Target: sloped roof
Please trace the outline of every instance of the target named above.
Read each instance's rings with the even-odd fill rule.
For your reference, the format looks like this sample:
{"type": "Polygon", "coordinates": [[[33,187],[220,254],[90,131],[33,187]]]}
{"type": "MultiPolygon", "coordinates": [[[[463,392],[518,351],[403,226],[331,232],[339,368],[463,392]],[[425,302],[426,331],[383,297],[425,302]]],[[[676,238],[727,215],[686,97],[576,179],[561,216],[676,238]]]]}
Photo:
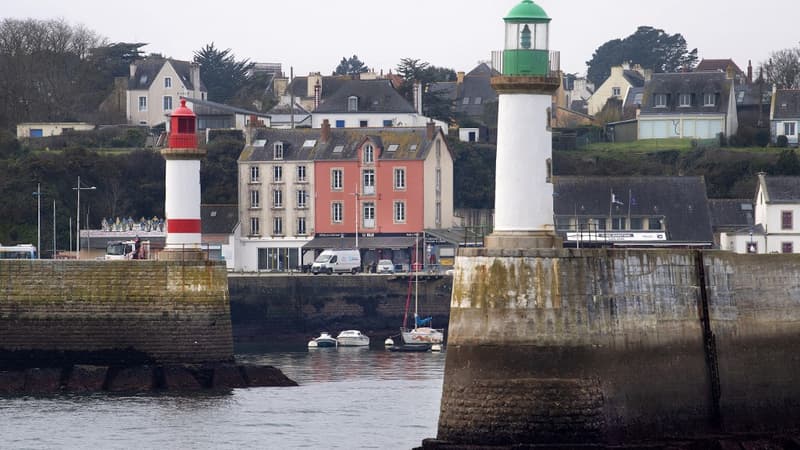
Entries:
{"type": "MultiPolygon", "coordinates": [[[[339,87],[346,81],[351,81],[350,77],[336,76],[323,76],[321,83],[321,99],[327,98],[338,90],[339,87]]],[[[305,76],[299,76],[292,80],[287,88],[287,94],[292,94],[298,98],[304,98],[308,97],[308,83],[309,77],[305,76]]]]}
{"type": "Polygon", "coordinates": [[[238,206],[235,204],[203,204],[201,207],[201,234],[232,234],[239,222],[238,215],[238,206]]]}
{"type": "Polygon", "coordinates": [[[794,89],[778,89],[775,94],[774,114],[773,119],[795,119],[800,118],[800,90],[794,89]]]}
{"type": "Polygon", "coordinates": [[[645,84],[641,114],[645,115],[684,114],[686,113],[703,114],[723,114],[727,112],[732,80],[728,79],[725,73],[715,72],[690,72],[686,73],[665,73],[653,74],[652,78],[645,84]],[[693,98],[692,105],[687,107],[678,106],[679,94],[691,94],[693,98]],[[655,107],[654,98],[656,94],[667,94],[668,100],[666,107],[655,107]],[[716,94],[715,106],[703,106],[703,97],[705,93],[716,94]]]}
{"type": "MultiPolygon", "coordinates": [[[[283,142],[283,160],[296,161],[353,160],[357,159],[357,150],[367,138],[378,148],[382,149],[378,155],[378,160],[421,160],[427,158],[434,141],[427,138],[427,127],[390,128],[363,128],[331,128],[329,142],[321,142],[322,129],[262,129],[257,132],[252,145],[245,147],[240,156],[238,161],[273,161],[273,143],[283,142]],[[388,150],[395,145],[392,152],[388,150]]],[[[441,129],[437,126],[436,133],[441,133],[441,129]]]]}
{"type": "Polygon", "coordinates": [[[739,229],[753,226],[754,222],[754,207],[751,199],[709,199],[709,205],[711,217],[711,224],[714,229],[739,229]]]}
{"type": "Polygon", "coordinates": [[[128,85],[129,90],[148,90],[165,63],[169,62],[176,72],[185,86],[190,90],[198,89],[206,92],[206,88],[201,78],[200,88],[194,87],[191,75],[191,62],[170,59],[158,58],[148,58],[134,62],[136,68],[134,76],[129,78],[128,85]]]}
{"type": "Polygon", "coordinates": [[[645,83],[645,79],[643,74],[635,70],[623,70],[623,77],[634,87],[643,87],[645,83]]]}
{"type": "Polygon", "coordinates": [[[729,59],[702,59],[694,69],[694,71],[698,72],[705,71],[709,71],[726,72],[728,67],[731,66],[733,67],[736,74],[742,75],[744,73],[732,59],[728,58],[729,59]]]}
{"type": "Polygon", "coordinates": [[[491,77],[501,75],[500,72],[492,68],[486,63],[479,63],[478,65],[465,75],[465,77],[491,77]]]}
{"type": "Polygon", "coordinates": [[[207,115],[234,114],[254,115],[260,117],[269,117],[269,114],[264,113],[231,106],[215,102],[180,96],[180,98],[185,100],[193,105],[192,111],[198,116],[207,115]]]}
{"type": "Polygon", "coordinates": [[[610,213],[616,216],[664,216],[668,242],[714,242],[704,177],[578,177],[559,176],[554,178],[554,213],[558,216],[583,216],[608,217],[610,213]],[[622,204],[612,204],[612,191],[616,199],[622,204]]]}
{"type": "Polygon", "coordinates": [[[760,185],[765,191],[765,198],[767,203],[800,203],[800,177],[786,176],[774,176],[760,175],[760,185]]]}
{"type": "Polygon", "coordinates": [[[295,103],[293,108],[286,104],[278,104],[276,105],[268,111],[268,114],[283,114],[287,115],[292,114],[298,115],[309,114],[311,113],[308,111],[299,104],[295,103]]]}
{"type": "Polygon", "coordinates": [[[354,96],[358,98],[357,113],[415,113],[414,107],[394,89],[390,81],[383,79],[375,80],[345,80],[335,92],[328,97],[323,99],[318,108],[312,112],[317,113],[348,113],[348,102],[350,97],[354,96]]]}
{"type": "Polygon", "coordinates": [[[737,106],[747,106],[770,105],[772,94],[772,85],[768,83],[743,83],[734,86],[736,97],[737,106]]]}

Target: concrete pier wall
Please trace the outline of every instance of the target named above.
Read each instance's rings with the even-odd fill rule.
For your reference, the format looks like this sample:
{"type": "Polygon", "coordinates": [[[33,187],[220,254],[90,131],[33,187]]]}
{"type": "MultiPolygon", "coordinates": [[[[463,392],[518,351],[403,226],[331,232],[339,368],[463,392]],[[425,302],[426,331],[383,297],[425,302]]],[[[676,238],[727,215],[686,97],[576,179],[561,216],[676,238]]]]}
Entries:
{"type": "Polygon", "coordinates": [[[193,262],[141,261],[98,261],[6,260],[0,262],[0,367],[36,366],[81,363],[122,364],[129,363],[184,363],[232,361],[233,353],[227,274],[224,264],[202,261],[193,262]]]}
{"type": "Polygon", "coordinates": [[[560,443],[622,443],[728,432],[780,431],[800,424],[800,351],[800,259],[793,255],[738,255],[720,252],[616,250],[539,250],[521,251],[466,249],[457,258],[453,290],[443,398],[437,439],[445,442],[479,444],[560,443]]]}

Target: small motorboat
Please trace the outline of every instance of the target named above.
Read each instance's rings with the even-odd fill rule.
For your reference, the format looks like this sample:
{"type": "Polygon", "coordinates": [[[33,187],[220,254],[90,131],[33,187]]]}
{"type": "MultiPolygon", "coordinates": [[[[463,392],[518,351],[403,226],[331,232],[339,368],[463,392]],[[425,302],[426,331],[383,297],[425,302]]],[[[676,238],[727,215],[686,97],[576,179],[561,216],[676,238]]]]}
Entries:
{"type": "Polygon", "coordinates": [[[394,352],[424,352],[431,351],[432,344],[428,343],[405,343],[398,345],[394,345],[387,347],[388,350],[394,352]]]}
{"type": "Polygon", "coordinates": [[[370,338],[362,333],[358,330],[345,330],[340,332],[336,338],[337,343],[338,341],[338,346],[369,346],[370,338]]]}
{"type": "Polygon", "coordinates": [[[326,347],[336,347],[338,343],[337,339],[333,338],[328,332],[321,332],[320,336],[311,340],[307,345],[312,348],[317,347],[321,348],[326,347]]]}

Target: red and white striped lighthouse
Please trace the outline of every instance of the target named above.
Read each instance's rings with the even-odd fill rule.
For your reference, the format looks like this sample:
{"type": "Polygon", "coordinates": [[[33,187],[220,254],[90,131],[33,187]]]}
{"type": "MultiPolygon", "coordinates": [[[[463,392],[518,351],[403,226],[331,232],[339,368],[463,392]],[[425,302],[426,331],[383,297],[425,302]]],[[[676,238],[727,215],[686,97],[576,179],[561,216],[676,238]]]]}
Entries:
{"type": "Polygon", "coordinates": [[[181,99],[181,106],[173,111],[170,120],[170,130],[167,147],[160,152],[166,160],[165,201],[166,229],[166,251],[199,251],[201,243],[201,202],[200,163],[207,151],[197,148],[196,129],[196,115],[186,105],[185,99],[181,99]]]}

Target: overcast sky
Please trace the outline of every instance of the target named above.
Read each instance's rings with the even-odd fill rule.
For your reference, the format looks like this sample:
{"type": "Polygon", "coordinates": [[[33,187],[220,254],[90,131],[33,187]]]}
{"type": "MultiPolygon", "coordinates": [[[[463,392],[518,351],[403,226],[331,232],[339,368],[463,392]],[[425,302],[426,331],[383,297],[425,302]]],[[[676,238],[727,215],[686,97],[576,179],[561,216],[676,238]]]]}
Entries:
{"type": "MultiPolygon", "coordinates": [[[[490,60],[491,50],[501,50],[503,45],[503,17],[520,0],[342,0],[194,2],[139,0],[134,2],[42,0],[4,0],[0,13],[1,18],[63,19],[73,25],[81,24],[113,42],[147,42],[143,50],[182,60],[191,60],[194,52],[212,42],[220,49],[230,48],[237,58],[260,62],[280,62],[287,76],[291,66],[297,76],[313,71],[331,74],[343,56],[355,55],[376,71],[394,70],[401,58],[410,57],[459,71],[469,71],[480,61],[490,60]]],[[[664,1],[616,0],[604,2],[584,0],[535,0],[551,18],[551,49],[560,51],[562,70],[586,74],[586,64],[595,49],[609,40],[629,36],[642,24],[662,29],[669,34],[682,33],[690,49],[696,47],[700,58],[731,58],[745,71],[749,59],[755,67],[767,59],[771,52],[800,45],[796,14],[790,13],[796,0],[763,0],[755,4],[738,0],[676,0],[664,1]]]]}

